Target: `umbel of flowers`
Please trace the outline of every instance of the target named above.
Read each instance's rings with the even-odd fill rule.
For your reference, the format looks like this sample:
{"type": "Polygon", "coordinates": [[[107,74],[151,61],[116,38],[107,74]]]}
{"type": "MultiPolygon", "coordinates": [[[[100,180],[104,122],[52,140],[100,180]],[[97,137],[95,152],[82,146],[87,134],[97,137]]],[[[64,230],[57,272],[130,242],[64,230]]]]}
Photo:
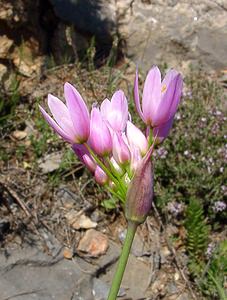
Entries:
{"type": "MultiPolygon", "coordinates": [[[[111,100],[105,99],[98,108],[95,104],[90,112],[79,92],[69,83],[64,84],[64,93],[66,104],[53,95],[48,95],[48,105],[53,118],[40,106],[42,114],[51,127],[66,141],[70,143],[76,155],[93,174],[97,182],[103,186],[124,204],[126,218],[129,222],[128,232],[123,251],[129,251],[137,225],[144,221],[151,208],[153,196],[153,170],[151,158],[154,147],[167,137],[172,126],[175,114],[179,104],[182,91],[183,78],[176,70],[170,70],[162,81],[160,70],[155,65],[148,73],[144,84],[141,102],[138,84],[138,72],[136,72],[134,87],[134,100],[137,112],[145,124],[145,132],[143,132],[135,125],[128,111],[128,101],[123,91],[119,90],[114,93],[111,100]]],[[[123,264],[126,264],[127,260],[123,262],[120,257],[119,267],[108,299],[115,299],[120,285],[124,270],[120,270],[123,264]]]]}

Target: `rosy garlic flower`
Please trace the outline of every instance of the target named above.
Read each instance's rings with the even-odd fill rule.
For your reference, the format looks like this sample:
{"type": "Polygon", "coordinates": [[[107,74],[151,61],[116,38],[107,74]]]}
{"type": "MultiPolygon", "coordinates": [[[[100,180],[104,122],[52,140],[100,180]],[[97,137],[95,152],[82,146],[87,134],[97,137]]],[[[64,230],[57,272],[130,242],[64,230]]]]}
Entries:
{"type": "MultiPolygon", "coordinates": [[[[80,160],[94,175],[94,177],[99,184],[107,187],[110,192],[124,203],[129,186],[132,186],[131,182],[143,182],[142,173],[148,177],[154,175],[148,171],[151,166],[149,162],[155,144],[151,145],[151,141],[156,141],[160,142],[166,138],[172,125],[173,121],[180,99],[182,88],[182,76],[174,70],[168,72],[163,81],[161,81],[161,75],[158,67],[153,67],[149,72],[145,81],[142,100],[142,108],[140,104],[138,85],[138,75],[137,71],[134,88],[135,103],[138,113],[147,126],[146,135],[134,123],[129,116],[128,107],[128,103],[123,91],[119,90],[115,92],[110,100],[104,99],[100,106],[93,106],[90,114],[86,104],[78,91],[71,84],[66,83],[64,87],[64,92],[66,104],[54,96],[48,95],[48,105],[53,117],[49,116],[41,106],[40,109],[43,115],[52,128],[65,140],[71,144],[73,150],[80,160]]],[[[141,192],[147,193],[152,195],[153,192],[148,187],[147,192],[142,189],[141,192]]],[[[150,178],[144,181],[154,180],[150,178]]],[[[145,207],[150,207],[147,203],[145,207]]]]}
{"type": "Polygon", "coordinates": [[[40,106],[42,114],[52,128],[65,140],[70,143],[73,150],[82,163],[92,172],[97,183],[105,187],[112,195],[116,199],[120,200],[125,206],[125,216],[128,222],[127,234],[120,259],[109,294],[108,300],[116,300],[132,243],[138,225],[144,222],[152,206],[154,182],[153,167],[151,159],[155,145],[166,138],[171,128],[176,111],[179,104],[182,91],[182,76],[174,70],[169,71],[162,82],[160,72],[157,67],[153,67],[149,72],[145,81],[141,108],[139,93],[137,71],[134,87],[134,99],[138,113],[147,126],[144,134],[133,122],[129,117],[127,100],[122,90],[115,92],[110,100],[105,99],[100,106],[93,106],[90,115],[86,104],[77,90],[67,82],[64,87],[66,105],[56,97],[48,95],[48,105],[53,118],[40,106]]]}
{"type": "Polygon", "coordinates": [[[48,105],[54,119],[49,116],[44,109],[40,105],[39,107],[44,117],[52,128],[64,139],[68,142],[72,144],[77,143],[81,143],[86,142],[89,136],[90,128],[90,122],[89,113],[86,105],[84,101],[78,91],[70,84],[66,83],[64,86],[64,93],[66,100],[66,105],[60,100],[58,98],[48,94],[48,105]]]}
{"type": "Polygon", "coordinates": [[[147,126],[153,128],[153,132],[154,136],[157,135],[158,142],[162,142],[167,136],[172,126],[175,113],[176,113],[180,100],[182,92],[182,88],[183,82],[181,74],[174,70],[170,70],[161,82],[161,75],[160,71],[156,65],[148,73],[144,85],[142,99],[142,109],[140,102],[138,82],[138,74],[137,70],[134,84],[134,97],[136,108],[140,116],[144,122],[147,126]]]}

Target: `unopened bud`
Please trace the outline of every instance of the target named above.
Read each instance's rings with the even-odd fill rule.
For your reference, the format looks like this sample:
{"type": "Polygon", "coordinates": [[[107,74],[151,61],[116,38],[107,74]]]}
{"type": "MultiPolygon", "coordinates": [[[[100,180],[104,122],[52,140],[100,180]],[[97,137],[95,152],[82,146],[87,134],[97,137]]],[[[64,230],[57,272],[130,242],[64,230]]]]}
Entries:
{"type": "Polygon", "coordinates": [[[151,208],[154,193],[153,190],[154,183],[153,174],[153,168],[151,160],[151,154],[153,149],[151,148],[140,162],[128,187],[126,198],[125,214],[128,221],[135,222],[139,224],[144,222],[151,208]]]}

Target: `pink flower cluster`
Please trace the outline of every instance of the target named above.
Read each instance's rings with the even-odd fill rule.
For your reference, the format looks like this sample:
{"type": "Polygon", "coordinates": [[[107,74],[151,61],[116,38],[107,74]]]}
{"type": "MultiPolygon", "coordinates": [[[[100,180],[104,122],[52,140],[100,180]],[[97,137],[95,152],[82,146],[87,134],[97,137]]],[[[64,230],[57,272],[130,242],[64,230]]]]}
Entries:
{"type": "Polygon", "coordinates": [[[105,185],[117,196],[121,199],[124,199],[128,184],[133,176],[138,166],[142,159],[148,151],[155,137],[158,143],[162,142],[167,136],[171,128],[176,111],[179,103],[182,90],[182,76],[174,70],[168,72],[163,81],[161,81],[161,75],[158,67],[153,67],[148,74],[144,86],[142,100],[142,109],[140,102],[138,83],[138,75],[137,71],[134,87],[134,98],[137,111],[147,127],[145,134],[133,124],[128,111],[128,102],[123,91],[119,90],[114,93],[111,100],[105,99],[100,106],[93,106],[90,113],[83,99],[79,93],[71,84],[67,83],[64,86],[64,92],[66,104],[52,95],[48,95],[48,105],[53,117],[53,118],[40,106],[41,112],[51,127],[65,140],[71,144],[74,151],[79,158],[94,174],[96,181],[100,184],[105,185]]]}

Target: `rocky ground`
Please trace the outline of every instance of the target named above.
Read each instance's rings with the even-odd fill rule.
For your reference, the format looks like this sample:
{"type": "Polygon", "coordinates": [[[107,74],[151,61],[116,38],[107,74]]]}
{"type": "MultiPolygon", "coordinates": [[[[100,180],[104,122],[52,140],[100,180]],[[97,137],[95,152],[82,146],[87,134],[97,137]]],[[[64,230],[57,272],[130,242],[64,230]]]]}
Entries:
{"type": "MultiPolygon", "coordinates": [[[[130,96],[134,78],[135,64],[128,59],[122,59],[123,52],[145,69],[155,63],[167,63],[171,66],[178,66],[182,70],[187,70],[190,63],[198,64],[211,71],[210,79],[217,80],[225,88],[227,83],[226,62],[226,6],[224,1],[203,1],[199,4],[194,1],[109,1],[109,7],[102,2],[86,1],[87,10],[77,6],[76,16],[69,13],[74,1],[68,1],[63,9],[59,8],[61,1],[21,1],[1,1],[0,18],[0,65],[1,99],[0,112],[4,114],[0,119],[1,124],[0,199],[0,300],[14,299],[23,300],[42,299],[46,300],[55,299],[100,300],[106,298],[125,234],[126,223],[120,207],[108,212],[101,204],[109,197],[96,184],[91,176],[75,158],[65,144],[54,136],[42,120],[37,108],[37,103],[45,103],[48,92],[62,98],[62,84],[67,80],[75,84],[88,103],[102,100],[114,90],[121,87],[130,96]],[[118,59],[118,63],[114,69],[108,66],[118,59]],[[89,19],[89,26],[83,23],[83,16],[89,19]],[[96,36],[96,47],[92,43],[92,35],[96,36]],[[103,64],[107,59],[107,64],[99,69],[94,68],[103,64]],[[86,70],[81,58],[85,56],[86,70]]],[[[190,278],[187,268],[188,260],[184,246],[185,232],[182,223],[165,221],[154,207],[153,212],[139,229],[135,239],[126,272],[119,295],[120,299],[153,299],[180,300],[203,299],[190,278]]]]}
{"type": "MultiPolygon", "coordinates": [[[[62,96],[62,81],[80,82],[79,87],[86,99],[91,103],[94,98],[103,99],[108,87],[109,73],[106,68],[91,72],[79,70],[72,65],[55,68],[44,73],[42,79],[38,76],[31,79],[21,80],[20,85],[21,98],[26,100],[26,104],[20,104],[13,116],[9,117],[7,128],[1,133],[4,140],[2,149],[7,156],[1,163],[0,189],[1,193],[1,216],[0,231],[1,243],[0,266],[1,277],[0,284],[2,300],[14,298],[23,299],[106,299],[108,291],[125,234],[126,223],[120,209],[108,212],[99,204],[108,196],[99,189],[90,175],[79,162],[74,160],[62,169],[61,164],[67,148],[59,139],[53,141],[53,134],[45,140],[47,146],[38,159],[35,155],[37,145],[45,132],[37,128],[37,113],[32,99],[45,99],[48,92],[62,96]],[[35,148],[31,136],[37,139],[35,148]],[[59,181],[54,182],[56,175],[59,181]],[[105,88],[99,88],[104,84],[105,88]]],[[[196,299],[196,294],[185,270],[187,262],[183,245],[179,243],[172,245],[172,235],[184,235],[181,226],[172,224],[162,224],[158,214],[153,213],[140,228],[134,242],[129,263],[119,296],[124,299],[196,299]]],[[[126,90],[134,73],[134,68],[129,66],[117,84],[126,90]]],[[[116,79],[122,72],[120,68],[113,71],[112,77],[116,79]]]]}

